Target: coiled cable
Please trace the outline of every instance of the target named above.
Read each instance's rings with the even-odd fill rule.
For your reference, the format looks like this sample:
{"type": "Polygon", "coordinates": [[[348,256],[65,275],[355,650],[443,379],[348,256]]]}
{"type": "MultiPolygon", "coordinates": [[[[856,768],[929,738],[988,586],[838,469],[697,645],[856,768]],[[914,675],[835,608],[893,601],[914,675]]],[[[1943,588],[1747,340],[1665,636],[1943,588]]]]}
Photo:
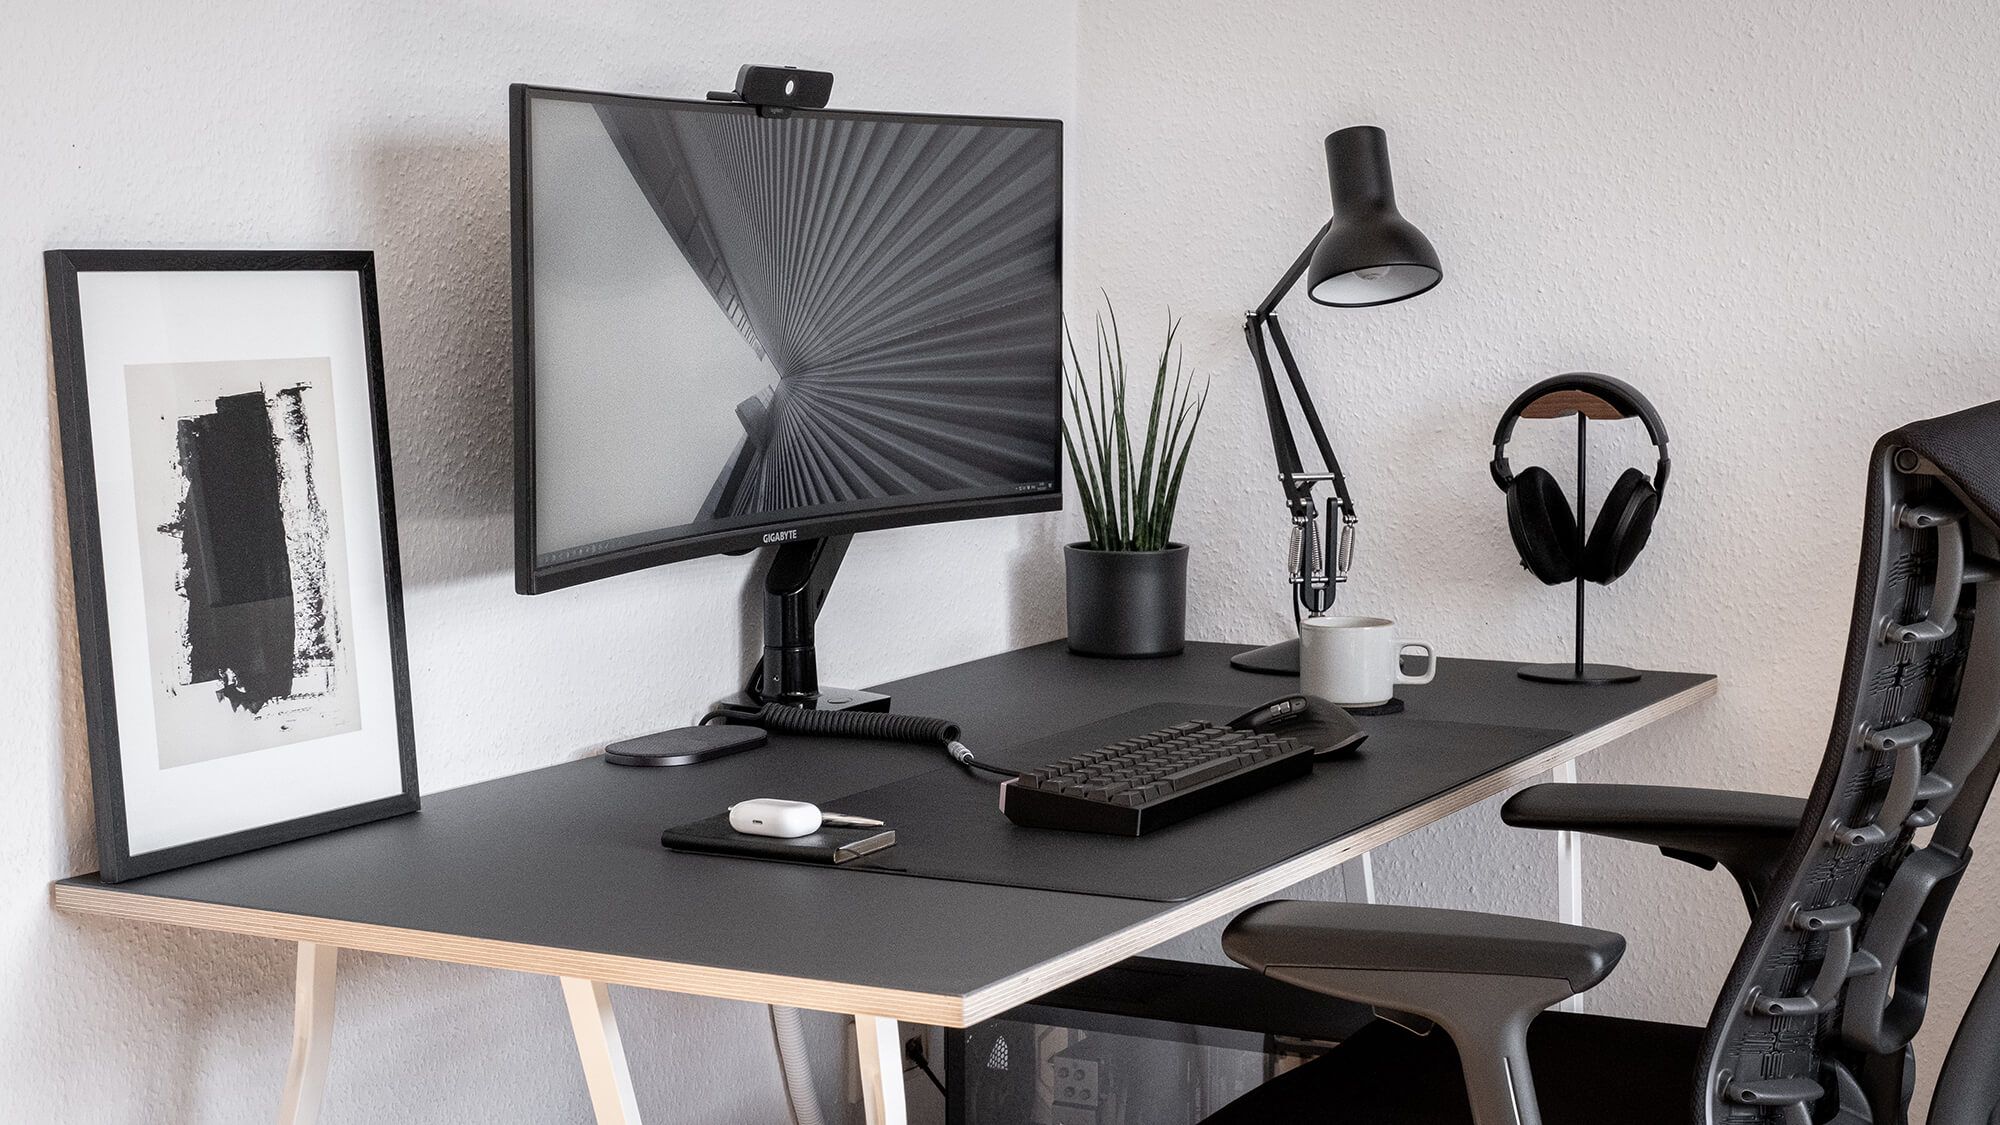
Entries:
{"type": "Polygon", "coordinates": [[[759,711],[747,717],[749,722],[772,732],[842,736],[922,743],[947,743],[956,740],[960,731],[957,724],[941,719],[879,711],[823,710],[767,702],[759,711]]]}
{"type": "Polygon", "coordinates": [[[778,703],[765,703],[759,711],[752,713],[713,710],[701,720],[706,723],[714,720],[756,726],[777,733],[863,738],[940,745],[952,759],[965,768],[1012,778],[1016,772],[977,761],[969,747],[959,741],[960,727],[950,720],[890,712],[848,710],[822,710],[778,703]]]}

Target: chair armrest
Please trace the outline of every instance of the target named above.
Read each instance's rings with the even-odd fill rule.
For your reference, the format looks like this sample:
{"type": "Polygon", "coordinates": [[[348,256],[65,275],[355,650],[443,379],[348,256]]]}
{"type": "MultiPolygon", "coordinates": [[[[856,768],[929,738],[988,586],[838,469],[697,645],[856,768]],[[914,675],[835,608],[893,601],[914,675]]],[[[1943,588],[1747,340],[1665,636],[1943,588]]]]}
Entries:
{"type": "Polygon", "coordinates": [[[1753,915],[1792,836],[1796,833],[1805,814],[1804,799],[1767,794],[1670,786],[1583,784],[1541,784],[1519,791],[1502,806],[1502,820],[1514,827],[1580,832],[1656,846],[1667,856],[1710,870],[1721,864],[1735,879],[1753,915]]]}
{"type": "Polygon", "coordinates": [[[1541,1125],[1525,1044],[1528,1025],[1543,1010],[1604,980],[1620,959],[1626,944],[1619,934],[1558,923],[1474,912],[1363,904],[1281,901],[1258,905],[1238,916],[1225,930],[1221,944],[1231,958],[1266,975],[1309,990],[1375,1006],[1386,1013],[1410,1013],[1441,1026],[1457,1045],[1476,1125],[1541,1125]]]}
{"type": "Polygon", "coordinates": [[[1617,933],[1528,918],[1465,911],[1355,903],[1276,901],[1253,907],[1234,919],[1223,934],[1223,947],[1237,962],[1266,973],[1281,967],[1306,967],[1383,971],[1427,971],[1488,976],[1531,977],[1565,982],[1573,993],[1588,990],[1609,975],[1624,951],[1626,941],[1617,933]]]}

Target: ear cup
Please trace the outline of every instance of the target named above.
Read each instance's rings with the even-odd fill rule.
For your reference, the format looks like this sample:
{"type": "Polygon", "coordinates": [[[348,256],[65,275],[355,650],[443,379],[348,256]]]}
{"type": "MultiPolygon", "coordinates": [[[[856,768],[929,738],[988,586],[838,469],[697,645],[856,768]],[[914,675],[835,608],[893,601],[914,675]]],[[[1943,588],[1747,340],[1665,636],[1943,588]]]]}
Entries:
{"type": "Polygon", "coordinates": [[[1524,566],[1545,584],[1554,586],[1577,578],[1577,524],[1571,506],[1553,476],[1543,468],[1535,465],[1520,472],[1507,490],[1508,517],[1511,532],[1524,566]]]}
{"type": "Polygon", "coordinates": [[[1625,574],[1648,542],[1659,506],[1659,496],[1648,476],[1636,468],[1627,468],[1615,483],[1592,527],[1579,568],[1582,578],[1601,584],[1608,584],[1625,574]]]}

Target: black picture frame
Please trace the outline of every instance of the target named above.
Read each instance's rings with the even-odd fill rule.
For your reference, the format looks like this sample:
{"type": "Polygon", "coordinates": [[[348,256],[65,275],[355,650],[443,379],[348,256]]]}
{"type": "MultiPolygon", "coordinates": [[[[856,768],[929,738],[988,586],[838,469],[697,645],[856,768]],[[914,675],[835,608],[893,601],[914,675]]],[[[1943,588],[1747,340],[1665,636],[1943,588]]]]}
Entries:
{"type": "Polygon", "coordinates": [[[83,690],[101,880],[119,882],[416,811],[420,807],[378,304],[373,252],[357,250],[305,250],[293,251],[57,249],[45,252],[48,308],[83,690]],[[85,327],[78,283],[80,274],[121,271],[324,271],[353,273],[359,290],[363,340],[386,599],[387,637],[401,773],[401,791],[391,796],[133,855],[130,849],[99,499],[85,357],[85,327]]]}

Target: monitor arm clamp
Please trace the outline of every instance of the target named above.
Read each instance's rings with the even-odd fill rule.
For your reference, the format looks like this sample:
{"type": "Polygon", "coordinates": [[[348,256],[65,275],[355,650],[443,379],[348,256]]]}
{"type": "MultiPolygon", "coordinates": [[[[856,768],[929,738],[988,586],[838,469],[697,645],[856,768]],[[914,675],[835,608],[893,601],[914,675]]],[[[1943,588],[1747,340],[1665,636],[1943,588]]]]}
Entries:
{"type": "Polygon", "coordinates": [[[888,711],[890,696],[856,689],[821,686],[818,677],[816,654],[816,620],[851,541],[851,534],[781,542],[772,550],[764,578],[764,639],[762,655],[751,673],[745,691],[717,703],[720,709],[754,714],[768,702],[817,710],[888,711]]]}

